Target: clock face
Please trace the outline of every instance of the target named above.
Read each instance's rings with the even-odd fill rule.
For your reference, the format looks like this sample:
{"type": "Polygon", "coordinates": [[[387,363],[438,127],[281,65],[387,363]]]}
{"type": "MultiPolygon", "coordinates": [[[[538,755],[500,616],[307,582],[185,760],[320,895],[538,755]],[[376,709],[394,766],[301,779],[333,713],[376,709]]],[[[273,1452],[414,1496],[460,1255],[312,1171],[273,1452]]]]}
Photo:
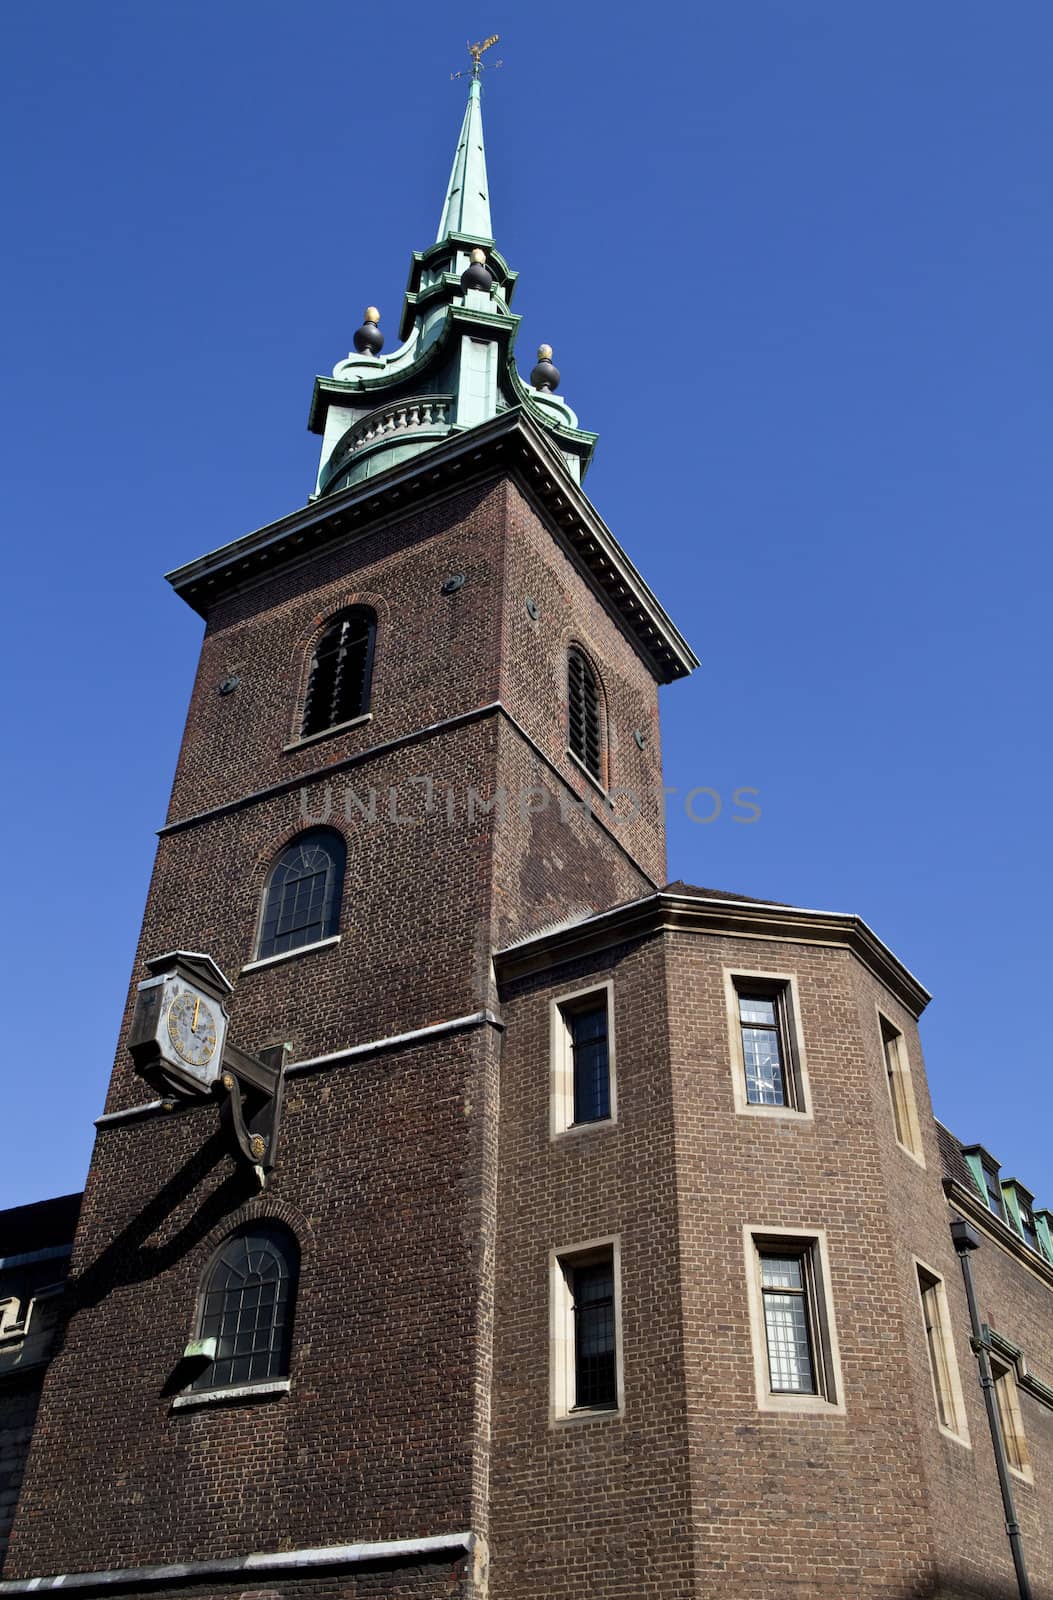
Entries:
{"type": "Polygon", "coordinates": [[[215,1009],[204,997],[189,989],[185,989],[172,1000],[167,1015],[168,1036],[174,1049],[181,1059],[191,1066],[202,1067],[208,1063],[215,1051],[218,1038],[218,1027],[215,1009]]]}

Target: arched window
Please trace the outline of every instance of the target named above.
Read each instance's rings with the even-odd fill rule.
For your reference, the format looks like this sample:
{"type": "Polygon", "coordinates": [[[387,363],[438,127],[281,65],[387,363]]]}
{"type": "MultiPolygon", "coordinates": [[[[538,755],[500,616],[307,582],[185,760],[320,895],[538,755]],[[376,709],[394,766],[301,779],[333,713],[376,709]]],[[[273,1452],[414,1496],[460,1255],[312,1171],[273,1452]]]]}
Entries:
{"type": "Polygon", "coordinates": [[[580,649],[571,646],[568,656],[568,738],[570,750],[598,782],[603,782],[603,750],[599,686],[591,664],[580,649]]]}
{"type": "Polygon", "coordinates": [[[352,607],[330,619],[317,641],[312,658],[306,694],[301,735],[305,737],[345,723],[368,712],[376,621],[374,613],[366,607],[352,607]]]}
{"type": "Polygon", "coordinates": [[[346,852],[343,837],[331,829],[318,829],[299,835],[281,852],[271,869],[264,895],[256,959],[262,959],[296,949],[329,937],[338,931],[346,852]]]}
{"type": "Polygon", "coordinates": [[[281,1225],[263,1222],[241,1229],[225,1241],[203,1277],[197,1338],[216,1341],[215,1357],[191,1385],[194,1390],[223,1388],[273,1379],[287,1374],[299,1252],[293,1236],[281,1225]]]}

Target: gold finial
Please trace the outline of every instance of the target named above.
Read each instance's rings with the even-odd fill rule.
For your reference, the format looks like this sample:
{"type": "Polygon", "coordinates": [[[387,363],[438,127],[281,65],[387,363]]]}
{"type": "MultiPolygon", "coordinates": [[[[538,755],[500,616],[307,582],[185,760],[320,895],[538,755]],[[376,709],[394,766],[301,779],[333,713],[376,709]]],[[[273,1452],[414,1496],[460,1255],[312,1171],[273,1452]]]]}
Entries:
{"type": "Polygon", "coordinates": [[[470,259],[473,264],[485,265],[486,259],[486,253],[481,247],[474,247],[470,253],[470,259]]]}
{"type": "Polygon", "coordinates": [[[551,361],[553,354],[553,347],[547,343],[543,343],[538,348],[537,356],[539,361],[551,361]]]}
{"type": "MultiPolygon", "coordinates": [[[[499,35],[493,35],[483,40],[467,44],[467,48],[472,59],[472,67],[469,73],[473,80],[477,80],[484,68],[481,58],[483,54],[499,41],[499,35]]],[[[451,80],[470,75],[464,71],[451,73],[451,80]]],[[[492,67],[500,67],[503,63],[499,60],[488,64],[492,67]]]]}
{"type": "Polygon", "coordinates": [[[378,324],[380,320],[380,312],[375,306],[367,306],[364,313],[364,323],[378,324]]]}

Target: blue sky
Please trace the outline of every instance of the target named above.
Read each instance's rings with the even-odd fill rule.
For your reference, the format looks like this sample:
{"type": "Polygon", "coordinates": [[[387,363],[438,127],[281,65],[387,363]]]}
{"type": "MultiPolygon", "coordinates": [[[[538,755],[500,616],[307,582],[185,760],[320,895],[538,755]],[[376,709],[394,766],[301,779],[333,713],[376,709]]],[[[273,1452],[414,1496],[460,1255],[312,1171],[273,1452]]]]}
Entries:
{"type": "Polygon", "coordinates": [[[809,906],[859,911],[935,994],[922,1030],[936,1111],[1053,1205],[1049,1069],[1048,626],[1053,243],[1050,201],[1052,9],[1036,0],[998,8],[971,0],[793,0],[663,6],[645,26],[597,5],[402,6],[366,15],[327,0],[58,2],[8,11],[0,131],[9,240],[3,256],[2,470],[4,601],[7,1050],[0,1149],[0,1206],[80,1187],[103,1100],[158,827],[164,814],[202,624],[161,582],[162,572],[301,505],[313,483],[318,442],[304,429],[312,378],[346,353],[366,302],[379,304],[392,342],[411,250],[431,242],[462,112],[464,37],[502,34],[484,105],[496,239],[520,276],[521,361],[550,340],[571,405],[601,437],[588,492],[703,659],[695,677],[664,692],[666,781],[683,789],[756,787],[763,814],[752,827],[670,814],[670,876],[809,906]]]}

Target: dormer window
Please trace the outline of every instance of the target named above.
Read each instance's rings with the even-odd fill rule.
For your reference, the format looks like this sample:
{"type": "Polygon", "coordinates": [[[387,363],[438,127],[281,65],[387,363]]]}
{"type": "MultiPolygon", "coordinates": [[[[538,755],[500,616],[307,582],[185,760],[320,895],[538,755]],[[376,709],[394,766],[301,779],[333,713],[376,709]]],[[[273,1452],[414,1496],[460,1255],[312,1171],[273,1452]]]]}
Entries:
{"type": "Polygon", "coordinates": [[[352,607],[330,619],[317,640],[312,657],[305,698],[301,735],[305,738],[347,723],[368,713],[376,623],[375,614],[367,607],[352,607]]]}
{"type": "Polygon", "coordinates": [[[568,745],[571,753],[598,783],[603,783],[603,748],[599,685],[594,669],[582,651],[573,646],[568,653],[568,745]]]}
{"type": "Polygon", "coordinates": [[[1008,1179],[1002,1185],[1005,1220],[1023,1240],[1026,1245],[1037,1253],[1042,1253],[1034,1210],[1034,1197],[1015,1179],[1008,1179]]]}
{"type": "Polygon", "coordinates": [[[990,1211],[1002,1221],[1007,1220],[1005,1202],[1003,1196],[999,1164],[981,1145],[963,1148],[963,1154],[979,1192],[983,1195],[990,1211]]]}
{"type": "Polygon", "coordinates": [[[993,1214],[1004,1219],[1004,1204],[997,1169],[993,1169],[985,1163],[982,1169],[986,1196],[989,1207],[993,1214]]]}

